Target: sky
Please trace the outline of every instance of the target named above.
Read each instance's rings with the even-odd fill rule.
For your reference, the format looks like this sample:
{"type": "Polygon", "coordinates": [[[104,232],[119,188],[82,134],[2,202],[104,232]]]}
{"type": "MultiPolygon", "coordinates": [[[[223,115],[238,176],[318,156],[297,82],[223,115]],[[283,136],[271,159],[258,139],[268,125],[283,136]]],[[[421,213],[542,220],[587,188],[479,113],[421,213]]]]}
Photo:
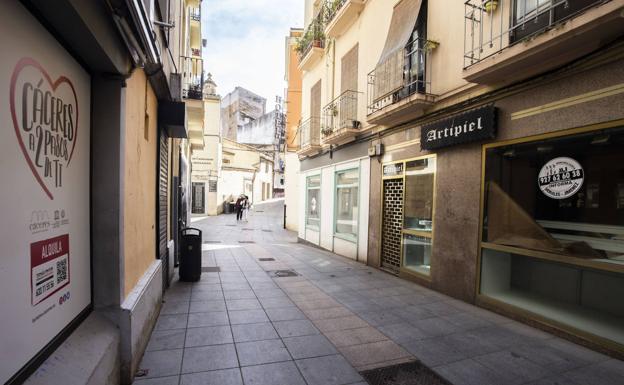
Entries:
{"type": "Polygon", "coordinates": [[[267,110],[271,110],[276,95],[284,96],[285,37],[289,34],[289,27],[302,27],[304,0],[202,0],[202,37],[207,40],[207,46],[203,48],[204,70],[212,74],[219,94],[224,96],[238,85],[267,98],[267,110]]]}

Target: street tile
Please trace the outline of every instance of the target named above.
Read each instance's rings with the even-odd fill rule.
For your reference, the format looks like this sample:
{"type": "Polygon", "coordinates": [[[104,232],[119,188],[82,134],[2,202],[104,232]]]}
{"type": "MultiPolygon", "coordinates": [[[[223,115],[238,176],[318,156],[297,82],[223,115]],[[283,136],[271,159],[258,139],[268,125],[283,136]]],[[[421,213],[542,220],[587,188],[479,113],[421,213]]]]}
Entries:
{"type": "Polygon", "coordinates": [[[235,300],[226,300],[226,305],[228,310],[249,310],[260,309],[262,308],[259,301],[256,299],[237,299],[235,300]]]}
{"type": "Polygon", "coordinates": [[[444,342],[443,337],[434,337],[425,339],[403,343],[403,347],[419,360],[429,367],[434,367],[469,358],[468,354],[457,349],[457,347],[450,346],[444,342]]]}
{"type": "Polygon", "coordinates": [[[333,355],[320,357],[304,359],[295,361],[306,381],[310,385],[338,385],[355,383],[364,380],[357,372],[347,361],[342,355],[333,355]]]}
{"type": "Polygon", "coordinates": [[[352,346],[339,347],[339,350],[350,363],[357,368],[379,363],[397,360],[410,357],[410,354],[394,342],[387,340],[388,341],[383,341],[352,346]]]}
{"type": "Polygon", "coordinates": [[[180,376],[169,376],[167,377],[162,377],[147,379],[137,378],[136,377],[132,384],[141,385],[178,385],[180,376]]]}
{"type": "Polygon", "coordinates": [[[246,283],[224,283],[221,285],[224,292],[229,291],[234,291],[251,290],[251,287],[246,283]]]}
{"type": "Polygon", "coordinates": [[[168,301],[164,301],[161,308],[160,314],[163,315],[181,314],[185,314],[189,312],[189,301],[174,301],[170,300],[168,301]]]}
{"type": "Polygon", "coordinates": [[[179,376],[183,353],[183,349],[176,349],[174,350],[169,350],[151,351],[145,353],[138,368],[147,371],[145,378],[156,377],[162,377],[175,375],[179,376]]]}
{"type": "Polygon", "coordinates": [[[486,367],[502,376],[513,376],[514,382],[523,383],[536,380],[551,374],[550,371],[516,354],[506,351],[502,351],[473,358],[473,359],[486,367]]]}
{"type": "Polygon", "coordinates": [[[241,368],[243,378],[246,385],[307,385],[293,361],[288,361],[284,362],[262,365],[245,367],[241,368]]]}
{"type": "Polygon", "coordinates": [[[435,371],[454,385],[502,385],[500,384],[511,385],[520,383],[510,375],[502,375],[493,371],[479,363],[471,359],[467,359],[435,368],[435,371]]]}
{"type": "Polygon", "coordinates": [[[256,341],[261,340],[276,339],[280,337],[275,330],[272,324],[267,322],[267,323],[244,324],[238,325],[232,325],[232,331],[234,338],[235,342],[239,343],[240,342],[256,341]]]}
{"type": "Polygon", "coordinates": [[[242,324],[261,323],[270,321],[263,310],[239,310],[237,311],[230,311],[228,312],[230,319],[231,325],[242,324]]]}
{"type": "Polygon", "coordinates": [[[260,298],[259,296],[259,300],[262,306],[266,309],[275,308],[290,307],[295,305],[293,302],[286,297],[266,298],[260,298]]]}
{"type": "Polygon", "coordinates": [[[188,314],[176,314],[174,315],[163,315],[159,316],[155,326],[155,330],[160,331],[160,330],[183,329],[187,328],[188,314]]]}
{"type": "Polygon", "coordinates": [[[294,359],[298,359],[322,356],[327,355],[337,354],[338,352],[335,348],[329,341],[327,338],[321,335],[311,335],[307,336],[284,338],[284,343],[294,359]]]}
{"type": "Polygon", "coordinates": [[[182,373],[191,373],[215,370],[220,369],[234,368],[238,367],[238,361],[235,349],[233,344],[228,344],[226,345],[221,345],[197,347],[184,349],[184,358],[182,364],[182,373]]]}
{"type": "Polygon", "coordinates": [[[306,316],[296,307],[287,307],[283,308],[274,308],[266,309],[266,313],[270,320],[275,322],[276,321],[282,321],[302,319],[306,319],[306,316]]]}
{"type": "Polygon", "coordinates": [[[198,327],[228,325],[228,314],[225,312],[207,312],[205,313],[193,313],[189,314],[188,325],[189,328],[198,327]]]}
{"type": "MultiPolygon", "coordinates": [[[[182,375],[180,385],[243,385],[240,369],[236,368],[228,369],[197,373],[187,374],[182,375]]],[[[178,385],[177,381],[174,385],[178,385]]]]}
{"type": "Polygon", "coordinates": [[[438,336],[447,335],[459,331],[459,328],[450,322],[438,317],[433,318],[429,318],[417,320],[410,320],[409,322],[414,326],[422,331],[426,335],[431,337],[438,336]]]}
{"type": "Polygon", "coordinates": [[[573,370],[564,374],[564,378],[572,380],[581,385],[601,385],[620,384],[624,383],[624,362],[616,359],[609,359],[609,360],[595,364],[573,370]]]}
{"type": "Polygon", "coordinates": [[[184,347],[184,342],[186,331],[185,329],[175,329],[171,330],[153,331],[146,349],[146,351],[167,350],[182,348],[184,347]]]}
{"type": "Polygon", "coordinates": [[[271,363],[292,360],[286,348],[280,339],[276,339],[274,340],[267,340],[239,343],[236,344],[239,360],[241,366],[247,366],[271,363]]]}
{"type": "Polygon", "coordinates": [[[315,320],[314,323],[321,331],[325,333],[333,331],[352,329],[366,327],[371,326],[360,318],[356,316],[348,316],[346,317],[342,317],[330,319],[325,319],[315,320]]]}
{"type": "Polygon", "coordinates": [[[369,324],[373,326],[379,326],[391,324],[403,321],[402,319],[388,311],[377,311],[375,312],[358,312],[357,315],[369,324]]]}
{"type": "Polygon", "coordinates": [[[320,309],[309,309],[304,311],[304,312],[310,320],[316,320],[336,318],[354,316],[354,314],[350,310],[345,307],[339,306],[341,307],[335,307],[320,309]]]}
{"type": "Polygon", "coordinates": [[[226,311],[225,301],[222,298],[221,300],[199,301],[191,301],[190,306],[189,313],[211,312],[217,312],[226,311]]]}
{"type": "Polygon", "coordinates": [[[324,333],[335,346],[340,347],[356,345],[387,340],[388,338],[373,327],[366,327],[362,328],[350,329],[330,332],[324,333]]]}
{"type": "Polygon", "coordinates": [[[284,321],[274,322],[274,326],[279,334],[282,338],[298,336],[310,335],[315,334],[319,334],[318,329],[308,320],[292,320],[288,321],[284,321]]]}
{"type": "Polygon", "coordinates": [[[186,335],[185,347],[192,347],[233,343],[232,332],[231,334],[230,326],[214,326],[210,327],[188,328],[186,335]]]}
{"type": "Polygon", "coordinates": [[[411,324],[407,322],[401,322],[399,323],[381,326],[377,328],[379,331],[397,343],[402,344],[422,339],[428,337],[425,333],[411,324]]]}
{"type": "Polygon", "coordinates": [[[270,299],[271,298],[287,298],[285,293],[280,289],[276,288],[269,288],[267,289],[254,289],[257,298],[261,299],[264,298],[270,299]]]}
{"type": "Polygon", "coordinates": [[[254,293],[251,289],[247,290],[236,290],[224,291],[224,296],[226,300],[245,299],[256,299],[256,297],[254,293]]]}
{"type": "Polygon", "coordinates": [[[219,290],[220,291],[202,291],[192,292],[190,297],[191,301],[202,301],[219,300],[223,300],[224,296],[223,297],[223,292],[219,290]]]}

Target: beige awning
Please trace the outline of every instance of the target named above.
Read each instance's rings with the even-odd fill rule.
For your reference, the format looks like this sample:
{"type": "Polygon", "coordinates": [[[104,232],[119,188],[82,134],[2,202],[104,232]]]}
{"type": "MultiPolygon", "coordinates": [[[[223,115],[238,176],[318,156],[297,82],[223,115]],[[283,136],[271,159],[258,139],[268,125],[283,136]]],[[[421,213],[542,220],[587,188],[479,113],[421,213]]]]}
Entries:
{"type": "Polygon", "coordinates": [[[373,102],[377,103],[399,89],[403,87],[404,82],[403,75],[405,58],[404,49],[409,41],[417,21],[421,6],[422,0],[401,0],[394,8],[392,17],[384,48],[375,69],[375,79],[372,91],[373,102]]]}
{"type": "Polygon", "coordinates": [[[401,0],[394,8],[392,17],[384,48],[379,59],[378,64],[385,62],[391,56],[397,52],[397,50],[402,50],[408,43],[417,21],[421,6],[422,0],[401,0]]]}

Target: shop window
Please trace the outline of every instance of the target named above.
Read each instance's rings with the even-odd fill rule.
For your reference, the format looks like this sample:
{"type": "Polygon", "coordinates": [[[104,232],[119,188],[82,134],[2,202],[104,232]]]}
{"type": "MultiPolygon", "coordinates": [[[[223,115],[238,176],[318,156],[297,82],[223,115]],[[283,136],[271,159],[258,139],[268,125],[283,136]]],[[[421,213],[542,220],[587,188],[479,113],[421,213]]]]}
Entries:
{"type": "Polygon", "coordinates": [[[358,216],[359,212],[358,207],[359,183],[359,169],[351,169],[351,170],[336,172],[335,200],[336,204],[335,209],[335,225],[334,227],[335,235],[342,236],[352,240],[357,239],[358,225],[358,216]]]}
{"type": "Polygon", "coordinates": [[[624,196],[624,129],[619,128],[510,145],[498,146],[486,149],[483,233],[482,240],[480,293],[492,299],[524,309],[540,317],[554,320],[571,328],[611,340],[624,347],[624,211],[622,203],[624,196]]]}
{"type": "Polygon", "coordinates": [[[306,225],[307,227],[317,231],[320,229],[320,195],[321,179],[320,175],[315,175],[307,177],[306,184],[306,225]]]}
{"type": "Polygon", "coordinates": [[[433,223],[434,189],[435,182],[436,160],[434,156],[421,159],[409,161],[405,163],[405,179],[403,231],[403,256],[402,267],[426,275],[430,275],[433,223]]]}

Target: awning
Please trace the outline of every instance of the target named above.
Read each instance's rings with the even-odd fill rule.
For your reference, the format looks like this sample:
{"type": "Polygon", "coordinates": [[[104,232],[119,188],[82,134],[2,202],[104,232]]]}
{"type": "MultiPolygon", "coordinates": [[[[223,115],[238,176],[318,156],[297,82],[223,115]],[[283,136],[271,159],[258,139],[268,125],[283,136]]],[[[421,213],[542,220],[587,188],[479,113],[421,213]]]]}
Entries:
{"type": "Polygon", "coordinates": [[[402,50],[408,43],[417,21],[421,6],[422,0],[401,0],[394,8],[390,26],[387,36],[384,48],[378,61],[378,65],[384,62],[399,50],[402,50]]]}
{"type": "Polygon", "coordinates": [[[394,8],[392,17],[384,48],[375,69],[375,79],[372,92],[373,103],[381,100],[403,87],[404,83],[403,75],[405,58],[404,50],[410,39],[418,18],[421,6],[422,0],[401,0],[394,8]]]}

